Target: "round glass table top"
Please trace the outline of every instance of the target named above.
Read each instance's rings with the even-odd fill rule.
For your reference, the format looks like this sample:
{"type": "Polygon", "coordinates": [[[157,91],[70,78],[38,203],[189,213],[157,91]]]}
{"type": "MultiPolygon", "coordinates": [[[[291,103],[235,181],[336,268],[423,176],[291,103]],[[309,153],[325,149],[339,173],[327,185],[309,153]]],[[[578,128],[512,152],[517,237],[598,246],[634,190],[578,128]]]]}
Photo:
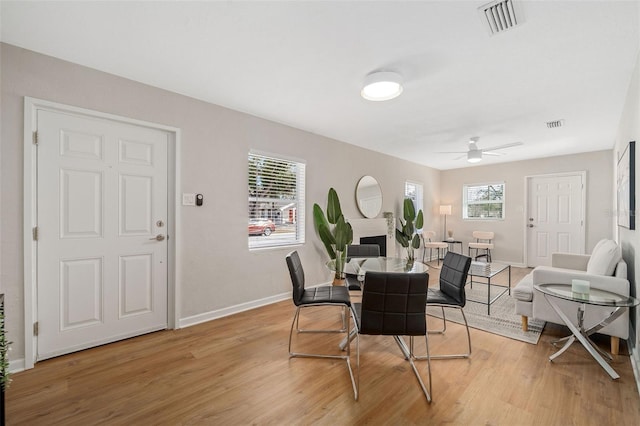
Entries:
{"type": "Polygon", "coordinates": [[[345,268],[345,274],[361,275],[368,271],[387,272],[421,273],[428,272],[428,266],[418,261],[408,262],[407,259],[391,257],[363,258],[354,258],[356,257],[350,259],[345,268]]]}
{"type": "Polygon", "coordinates": [[[557,284],[549,283],[535,285],[534,288],[545,294],[563,299],[581,303],[586,303],[592,305],[616,307],[630,307],[638,305],[640,301],[634,297],[621,295],[604,290],[594,288],[590,288],[588,293],[582,293],[572,292],[572,284],[557,284]]]}

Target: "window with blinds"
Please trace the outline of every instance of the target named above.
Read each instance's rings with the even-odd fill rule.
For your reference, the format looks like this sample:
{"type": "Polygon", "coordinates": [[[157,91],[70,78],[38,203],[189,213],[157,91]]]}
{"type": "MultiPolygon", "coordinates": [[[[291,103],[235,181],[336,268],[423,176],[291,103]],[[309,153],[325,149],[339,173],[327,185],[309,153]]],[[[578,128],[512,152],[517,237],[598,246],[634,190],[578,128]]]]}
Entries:
{"type": "Polygon", "coordinates": [[[463,219],[472,219],[493,220],[504,219],[504,213],[505,185],[503,182],[498,183],[463,185],[463,219]]]}
{"type": "Polygon", "coordinates": [[[405,181],[405,198],[410,198],[413,202],[416,213],[423,208],[423,185],[419,183],[409,181],[405,181]]]}
{"type": "Polygon", "coordinates": [[[260,153],[251,151],[248,156],[248,245],[249,249],[273,247],[296,244],[301,244],[305,242],[305,163],[298,160],[287,159],[279,156],[260,153]]]}

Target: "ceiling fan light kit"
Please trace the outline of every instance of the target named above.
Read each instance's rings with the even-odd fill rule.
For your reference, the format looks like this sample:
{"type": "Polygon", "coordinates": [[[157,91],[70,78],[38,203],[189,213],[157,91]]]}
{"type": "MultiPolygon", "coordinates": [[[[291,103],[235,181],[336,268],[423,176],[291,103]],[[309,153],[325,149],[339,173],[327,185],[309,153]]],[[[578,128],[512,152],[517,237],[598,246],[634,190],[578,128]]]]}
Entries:
{"type": "Polygon", "coordinates": [[[468,151],[467,156],[467,161],[470,163],[476,163],[481,161],[482,159],[482,151],[475,149],[477,150],[472,150],[468,151]]]}
{"type": "Polygon", "coordinates": [[[382,71],[378,72],[373,72],[366,76],[363,87],[361,91],[361,95],[364,99],[372,101],[383,101],[395,98],[401,94],[403,90],[402,83],[402,77],[397,73],[389,71],[382,71]]]}

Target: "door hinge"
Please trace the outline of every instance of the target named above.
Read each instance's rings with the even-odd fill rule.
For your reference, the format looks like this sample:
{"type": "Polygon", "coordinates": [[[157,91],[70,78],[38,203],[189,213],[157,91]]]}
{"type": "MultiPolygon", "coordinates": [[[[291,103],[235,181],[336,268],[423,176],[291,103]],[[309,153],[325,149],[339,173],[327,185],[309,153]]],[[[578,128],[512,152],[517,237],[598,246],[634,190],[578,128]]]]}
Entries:
{"type": "Polygon", "coordinates": [[[39,330],[39,322],[35,322],[33,325],[33,332],[34,336],[38,336],[39,330]]]}
{"type": "Polygon", "coordinates": [[[33,133],[33,144],[38,145],[38,133],[39,132],[35,131],[33,133]]]}
{"type": "Polygon", "coordinates": [[[33,239],[34,241],[38,241],[38,227],[36,226],[37,227],[33,227],[32,231],[33,235],[33,239]]]}

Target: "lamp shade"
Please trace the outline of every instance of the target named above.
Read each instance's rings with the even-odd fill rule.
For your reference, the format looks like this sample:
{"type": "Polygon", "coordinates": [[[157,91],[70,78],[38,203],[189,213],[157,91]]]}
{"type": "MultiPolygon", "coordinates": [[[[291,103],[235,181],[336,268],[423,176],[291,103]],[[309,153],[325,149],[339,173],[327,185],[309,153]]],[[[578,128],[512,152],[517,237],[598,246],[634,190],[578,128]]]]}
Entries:
{"type": "Polygon", "coordinates": [[[366,76],[363,87],[361,91],[361,96],[365,99],[373,101],[383,101],[392,99],[400,95],[403,91],[402,82],[402,78],[398,73],[387,71],[381,71],[372,73],[366,76]]]}
{"type": "Polygon", "coordinates": [[[440,215],[451,215],[452,213],[452,206],[450,205],[441,205],[440,208],[440,215]]]}

